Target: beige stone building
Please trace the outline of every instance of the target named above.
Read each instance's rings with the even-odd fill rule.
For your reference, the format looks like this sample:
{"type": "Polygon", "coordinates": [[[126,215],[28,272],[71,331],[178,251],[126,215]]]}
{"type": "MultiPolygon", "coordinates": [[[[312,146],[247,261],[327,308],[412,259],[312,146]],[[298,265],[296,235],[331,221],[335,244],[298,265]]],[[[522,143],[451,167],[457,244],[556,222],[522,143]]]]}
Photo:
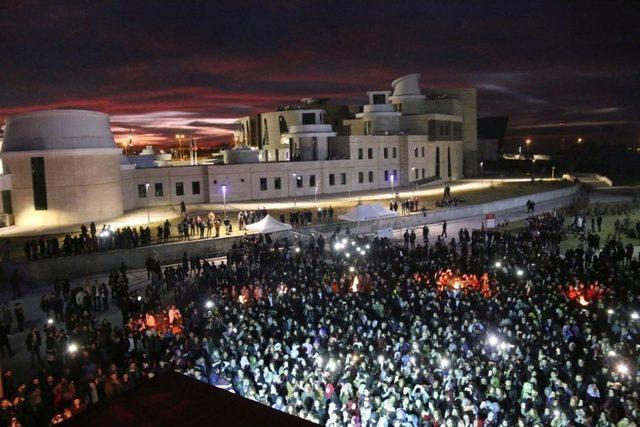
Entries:
{"type": "Polygon", "coordinates": [[[101,113],[76,110],[57,110],[36,112],[8,118],[0,154],[4,167],[0,182],[5,213],[12,214],[17,225],[50,224],[66,225],[113,218],[128,210],[150,206],[222,202],[224,193],[227,201],[267,200],[392,188],[441,179],[447,182],[474,173],[476,150],[476,107],[475,90],[431,90],[423,93],[419,85],[419,75],[411,74],[395,80],[391,85],[392,90],[369,91],[366,95],[366,104],[359,106],[332,105],[321,99],[303,99],[300,106],[290,106],[273,111],[240,118],[234,135],[235,147],[222,155],[226,164],[177,165],[170,162],[139,162],[123,156],[115,144],[109,126],[109,117],[101,113]]]}

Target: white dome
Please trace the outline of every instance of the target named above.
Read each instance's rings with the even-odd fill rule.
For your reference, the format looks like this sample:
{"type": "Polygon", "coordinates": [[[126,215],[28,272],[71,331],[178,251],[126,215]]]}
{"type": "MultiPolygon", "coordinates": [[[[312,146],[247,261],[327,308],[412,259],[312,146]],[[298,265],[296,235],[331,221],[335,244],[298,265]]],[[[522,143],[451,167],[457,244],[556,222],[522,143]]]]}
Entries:
{"type": "Polygon", "coordinates": [[[9,118],[6,123],[2,152],[72,149],[101,148],[116,148],[109,124],[109,116],[98,112],[82,110],[47,110],[23,114],[9,118]]]}

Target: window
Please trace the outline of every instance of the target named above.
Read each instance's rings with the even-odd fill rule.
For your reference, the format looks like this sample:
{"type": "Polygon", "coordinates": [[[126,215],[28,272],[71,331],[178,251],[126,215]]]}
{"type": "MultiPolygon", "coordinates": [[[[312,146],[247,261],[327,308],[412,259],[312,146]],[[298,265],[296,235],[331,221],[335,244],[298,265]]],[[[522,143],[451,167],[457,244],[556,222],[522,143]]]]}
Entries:
{"type": "Polygon", "coordinates": [[[374,178],[374,176],[373,171],[369,171],[368,174],[368,180],[369,182],[373,182],[374,178]]]}
{"type": "Polygon", "coordinates": [[[363,150],[362,148],[358,148],[358,158],[359,160],[363,159],[363,150]]]}
{"type": "Polygon", "coordinates": [[[155,183],[154,185],[155,193],[155,197],[163,197],[163,184],[161,183],[155,183]]]}
{"type": "Polygon", "coordinates": [[[288,133],[288,126],[285,119],[281,114],[279,117],[279,126],[280,134],[288,133]]]}
{"type": "Polygon", "coordinates": [[[363,172],[359,172],[358,175],[358,179],[359,183],[363,183],[364,181],[364,174],[363,172]]]}
{"type": "Polygon", "coordinates": [[[295,179],[296,179],[296,187],[298,188],[302,188],[303,186],[303,180],[302,176],[297,175],[295,179]]]}
{"type": "Polygon", "coordinates": [[[261,178],[260,179],[260,190],[262,191],[266,191],[267,189],[267,178],[263,177],[261,178]]]}
{"type": "Polygon", "coordinates": [[[393,175],[394,181],[397,177],[397,171],[395,168],[393,171],[393,175]]]}
{"type": "Polygon", "coordinates": [[[347,180],[347,176],[346,173],[341,173],[340,175],[341,181],[341,185],[346,185],[347,180]]]}
{"type": "Polygon", "coordinates": [[[2,190],[2,201],[4,212],[8,214],[13,214],[11,195],[11,190],[2,190]]]}
{"type": "Polygon", "coordinates": [[[424,159],[425,155],[425,148],[423,147],[421,147],[421,157],[423,157],[424,159]]]}
{"type": "Polygon", "coordinates": [[[389,180],[389,172],[390,171],[386,170],[384,172],[384,180],[387,181],[389,180]]]}
{"type": "Polygon", "coordinates": [[[421,176],[424,180],[425,176],[425,168],[422,168],[421,171],[421,176]]]}
{"type": "Polygon", "coordinates": [[[415,147],[414,150],[414,157],[417,158],[418,156],[418,147],[415,147]]]}
{"type": "Polygon", "coordinates": [[[316,182],[315,175],[310,175],[309,178],[309,186],[313,188],[314,187],[316,186],[316,182]]]}
{"type": "MultiPolygon", "coordinates": [[[[269,136],[267,120],[268,119],[264,118],[263,123],[263,139],[262,141],[263,145],[268,145],[269,143],[269,136]]],[[[268,161],[268,156],[267,159],[268,161]]]]}
{"type": "Polygon", "coordinates": [[[447,147],[447,169],[448,177],[450,178],[452,175],[451,156],[450,147],[447,147]]]}
{"type": "Polygon", "coordinates": [[[138,187],[138,194],[139,198],[145,198],[147,197],[146,184],[139,184],[138,187]]]}
{"type": "Polygon", "coordinates": [[[44,158],[42,157],[31,157],[31,165],[32,181],[34,205],[35,210],[47,210],[48,208],[46,185],[44,158]]]}
{"type": "Polygon", "coordinates": [[[199,195],[200,193],[200,182],[198,181],[192,181],[192,194],[195,195],[199,195]]]}
{"type": "Polygon", "coordinates": [[[394,146],[394,148],[392,148],[392,157],[395,158],[397,157],[397,150],[394,146]]]}
{"type": "Polygon", "coordinates": [[[335,184],[335,175],[333,174],[329,174],[329,184],[330,186],[334,186],[335,184]]]}
{"type": "MultiPolygon", "coordinates": [[[[274,187],[276,190],[280,190],[281,188],[281,177],[275,177],[274,180],[274,187]]],[[[265,189],[266,191],[266,188],[265,189]]]]}
{"type": "Polygon", "coordinates": [[[315,113],[302,113],[302,124],[305,125],[309,125],[316,124],[315,115],[315,113]]]}
{"type": "Polygon", "coordinates": [[[388,148],[384,147],[383,150],[383,158],[387,159],[388,157],[388,148]]]}
{"type": "Polygon", "coordinates": [[[385,94],[373,94],[373,104],[385,104],[386,102],[386,98],[385,94]]]}
{"type": "MultiPolygon", "coordinates": [[[[176,182],[176,195],[179,196],[183,196],[184,194],[184,186],[182,182],[176,182]]],[[[217,180],[214,180],[214,184],[217,184],[217,180]]]]}
{"type": "Polygon", "coordinates": [[[368,148],[367,153],[368,151],[368,159],[373,159],[373,148],[368,148]]]}
{"type": "Polygon", "coordinates": [[[435,164],[435,175],[436,177],[440,177],[440,147],[436,147],[435,164]]]}

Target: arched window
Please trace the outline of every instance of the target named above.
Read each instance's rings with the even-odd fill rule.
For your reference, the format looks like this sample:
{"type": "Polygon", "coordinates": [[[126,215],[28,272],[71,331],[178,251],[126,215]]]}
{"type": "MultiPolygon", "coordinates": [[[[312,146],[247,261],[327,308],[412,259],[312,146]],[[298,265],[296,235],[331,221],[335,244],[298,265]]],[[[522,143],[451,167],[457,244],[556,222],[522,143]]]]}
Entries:
{"type": "Polygon", "coordinates": [[[440,148],[438,147],[436,147],[435,162],[435,175],[436,177],[440,177],[440,148]]]}
{"type": "Polygon", "coordinates": [[[450,147],[447,147],[447,171],[449,179],[452,175],[451,158],[451,156],[450,147]]]}
{"type": "Polygon", "coordinates": [[[288,126],[285,119],[281,114],[279,117],[279,124],[280,134],[288,133],[288,126]]]}

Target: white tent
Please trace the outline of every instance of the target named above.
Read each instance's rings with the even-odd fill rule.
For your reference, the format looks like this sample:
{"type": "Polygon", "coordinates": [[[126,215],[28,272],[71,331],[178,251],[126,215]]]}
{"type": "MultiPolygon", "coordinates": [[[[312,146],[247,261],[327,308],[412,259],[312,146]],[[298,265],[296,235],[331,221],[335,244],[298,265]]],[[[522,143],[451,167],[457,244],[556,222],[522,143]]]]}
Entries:
{"type": "Polygon", "coordinates": [[[397,213],[387,209],[379,204],[362,204],[357,206],[345,214],[338,217],[341,219],[349,221],[361,221],[372,220],[396,217],[397,213]]]}
{"type": "Polygon", "coordinates": [[[245,227],[249,230],[254,231],[260,233],[268,233],[288,230],[292,229],[292,226],[281,222],[269,215],[268,215],[261,220],[255,223],[250,224],[245,227]]]}

